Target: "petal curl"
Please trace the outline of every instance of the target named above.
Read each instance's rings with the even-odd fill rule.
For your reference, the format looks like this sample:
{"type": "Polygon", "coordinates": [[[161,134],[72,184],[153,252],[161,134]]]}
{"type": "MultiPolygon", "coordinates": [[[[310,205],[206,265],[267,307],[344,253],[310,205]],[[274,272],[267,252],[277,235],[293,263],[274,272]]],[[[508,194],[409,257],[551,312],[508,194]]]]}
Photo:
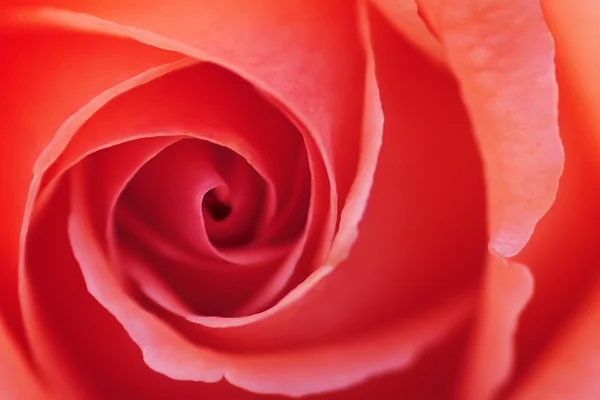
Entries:
{"type": "Polygon", "coordinates": [[[564,155],[559,135],[557,113],[558,91],[554,69],[554,44],[543,17],[539,1],[515,0],[499,2],[492,0],[473,1],[467,0],[418,0],[441,38],[451,67],[461,85],[462,93],[468,107],[485,166],[488,191],[490,249],[502,257],[512,257],[524,247],[538,221],[548,211],[554,200],[563,167],[564,155]]]}

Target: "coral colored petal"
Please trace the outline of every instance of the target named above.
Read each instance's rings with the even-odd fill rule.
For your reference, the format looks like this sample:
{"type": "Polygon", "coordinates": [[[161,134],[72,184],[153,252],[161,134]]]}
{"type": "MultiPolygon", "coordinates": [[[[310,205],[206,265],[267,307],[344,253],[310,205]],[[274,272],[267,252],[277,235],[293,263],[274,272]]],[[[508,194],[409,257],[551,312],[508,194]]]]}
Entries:
{"type": "Polygon", "coordinates": [[[434,60],[442,64],[446,63],[443,47],[438,40],[430,31],[419,15],[418,7],[415,0],[371,0],[390,20],[402,35],[434,60]]]}
{"type": "Polygon", "coordinates": [[[534,367],[526,373],[525,378],[514,394],[509,397],[510,400],[549,400],[572,399],[595,399],[600,398],[600,343],[597,336],[600,331],[600,285],[596,284],[594,289],[583,303],[576,315],[570,318],[562,328],[558,337],[553,341],[534,367]]]}
{"type": "Polygon", "coordinates": [[[446,50],[449,62],[461,85],[463,96],[469,109],[485,164],[489,206],[490,247],[496,253],[505,257],[514,256],[524,247],[538,221],[548,210],[554,201],[563,165],[563,153],[557,125],[557,87],[554,69],[554,48],[552,38],[545,23],[539,2],[526,0],[484,1],[451,0],[447,1],[419,0],[418,3],[431,18],[446,50]]]}
{"type": "Polygon", "coordinates": [[[11,338],[2,320],[0,320],[0,398],[5,399],[40,400],[47,399],[50,397],[48,393],[44,394],[45,391],[37,378],[27,364],[27,362],[22,356],[21,351],[11,338]]]}
{"type": "Polygon", "coordinates": [[[533,294],[533,279],[529,271],[525,266],[491,255],[487,268],[487,273],[483,290],[482,303],[478,312],[480,316],[471,347],[461,388],[459,398],[469,400],[492,399],[502,385],[506,382],[513,367],[513,341],[519,317],[523,309],[533,294]]]}

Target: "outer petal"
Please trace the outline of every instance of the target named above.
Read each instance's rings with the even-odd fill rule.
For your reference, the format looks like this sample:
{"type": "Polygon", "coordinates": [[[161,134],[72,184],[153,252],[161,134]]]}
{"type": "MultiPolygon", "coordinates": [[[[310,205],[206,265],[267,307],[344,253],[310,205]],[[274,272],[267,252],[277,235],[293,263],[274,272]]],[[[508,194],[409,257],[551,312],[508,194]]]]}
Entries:
{"type": "Polygon", "coordinates": [[[0,398],[5,399],[39,400],[48,399],[49,395],[44,393],[43,388],[37,378],[30,369],[28,364],[22,357],[20,349],[15,344],[9,335],[2,321],[0,321],[0,398]]]}
{"type": "MultiPolygon", "coordinates": [[[[563,149],[558,133],[557,112],[557,89],[553,59],[553,42],[543,17],[540,6],[536,1],[514,0],[501,2],[486,0],[473,1],[461,0],[418,0],[425,16],[442,40],[449,63],[461,85],[463,96],[469,110],[485,166],[488,201],[489,246],[493,256],[510,257],[520,252],[531,236],[535,226],[548,210],[554,201],[563,166],[563,149]]],[[[512,345],[516,320],[531,294],[531,279],[524,273],[512,282],[514,289],[506,288],[504,279],[492,280],[486,285],[481,307],[482,319],[474,337],[474,343],[488,343],[488,346],[475,344],[467,366],[462,395],[466,398],[481,399],[493,396],[512,371],[512,345]],[[515,302],[507,303],[492,299],[505,290],[512,291],[515,302]],[[495,322],[491,315],[503,316],[504,325],[495,331],[495,322]]],[[[490,263],[488,275],[496,275],[497,265],[490,263]]]]}

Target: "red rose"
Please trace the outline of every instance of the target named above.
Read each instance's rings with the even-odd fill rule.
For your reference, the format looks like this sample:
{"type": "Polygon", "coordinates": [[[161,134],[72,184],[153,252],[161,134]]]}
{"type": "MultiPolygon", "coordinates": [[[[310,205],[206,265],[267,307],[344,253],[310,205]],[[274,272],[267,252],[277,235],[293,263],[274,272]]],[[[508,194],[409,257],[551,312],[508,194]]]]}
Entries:
{"type": "Polygon", "coordinates": [[[592,79],[599,60],[582,45],[581,37],[594,38],[592,26],[600,11],[590,0],[565,13],[558,2],[548,2],[544,14],[539,2],[522,0],[375,1],[237,0],[114,1],[28,0],[0,6],[0,42],[4,60],[0,72],[2,132],[0,149],[3,227],[1,245],[0,399],[227,398],[402,399],[591,398],[599,391],[593,330],[598,328],[594,267],[595,139],[579,133],[595,129],[598,93],[579,82],[592,79]]]}

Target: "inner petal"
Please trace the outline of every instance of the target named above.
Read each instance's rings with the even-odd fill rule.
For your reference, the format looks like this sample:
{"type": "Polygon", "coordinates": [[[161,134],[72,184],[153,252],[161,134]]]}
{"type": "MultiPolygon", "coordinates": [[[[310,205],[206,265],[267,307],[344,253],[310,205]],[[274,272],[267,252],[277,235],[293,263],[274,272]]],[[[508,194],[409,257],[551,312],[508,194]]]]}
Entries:
{"type": "Polygon", "coordinates": [[[250,247],[272,216],[276,200],[270,194],[262,177],[239,155],[224,147],[197,139],[184,139],[168,147],[141,168],[129,183],[118,200],[115,211],[115,226],[121,271],[138,285],[143,294],[167,309],[193,311],[203,314],[229,314],[239,307],[276,266],[282,257],[266,255],[257,258],[250,247]],[[221,257],[221,249],[235,249],[244,263],[240,265],[221,257]],[[216,301],[212,294],[227,294],[227,299],[216,301]],[[249,250],[245,261],[243,249],[249,250]]]}
{"type": "Polygon", "coordinates": [[[253,241],[258,231],[265,223],[268,216],[267,209],[274,209],[276,199],[267,195],[264,179],[240,156],[226,148],[201,140],[187,139],[172,145],[140,169],[123,193],[117,207],[117,215],[122,217],[116,222],[122,230],[146,236],[141,230],[148,230],[167,241],[173,246],[200,255],[214,255],[214,247],[236,247],[246,245],[253,241]],[[266,202],[272,207],[265,207],[266,202]]]}

